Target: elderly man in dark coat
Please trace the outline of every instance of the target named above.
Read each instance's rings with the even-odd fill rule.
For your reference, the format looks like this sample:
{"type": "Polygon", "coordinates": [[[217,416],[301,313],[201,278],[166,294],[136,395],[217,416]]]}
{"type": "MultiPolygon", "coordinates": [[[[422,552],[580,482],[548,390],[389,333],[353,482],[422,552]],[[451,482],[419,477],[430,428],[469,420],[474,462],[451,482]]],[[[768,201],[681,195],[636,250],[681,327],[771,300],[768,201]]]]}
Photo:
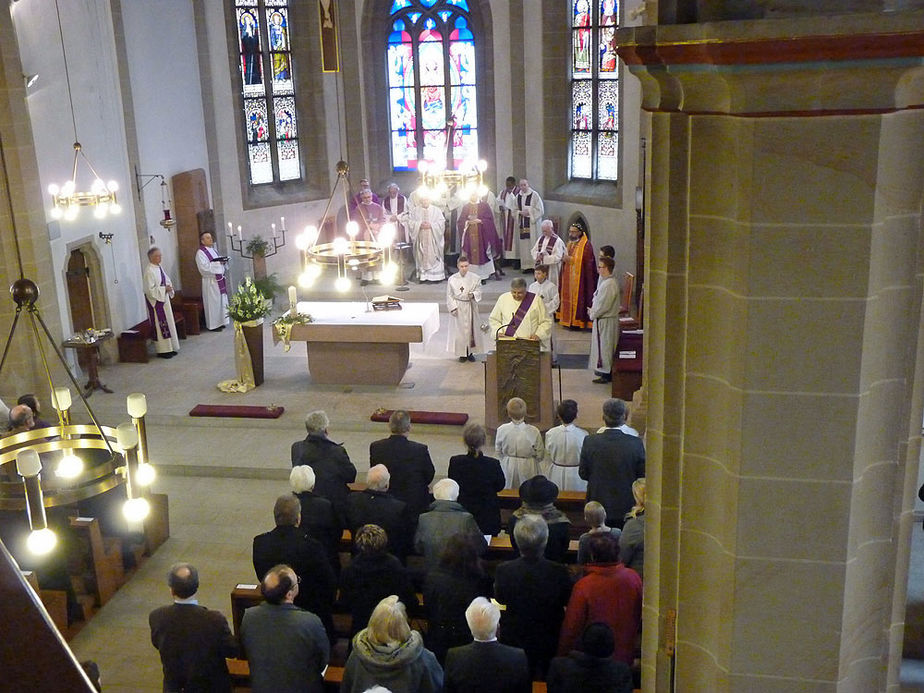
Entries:
{"type": "Polygon", "coordinates": [[[320,542],[308,537],[300,527],[301,517],[301,505],[295,494],[285,494],[277,499],[274,506],[274,517],[276,526],[272,531],[253,537],[253,562],[256,575],[261,581],[273,566],[280,564],[291,566],[301,582],[301,590],[294,604],[313,613],[321,619],[329,633],[333,633],[332,610],[337,584],[326,550],[320,542]]]}
{"type": "Polygon", "coordinates": [[[365,490],[351,493],[347,501],[347,526],[355,537],[358,529],[364,525],[373,524],[381,527],[387,532],[389,551],[403,562],[406,560],[412,538],[413,526],[409,517],[407,504],[396,498],[389,492],[390,484],[390,475],[385,465],[374,465],[367,474],[367,486],[365,490]]]}
{"type": "Polygon", "coordinates": [[[314,470],[316,480],[313,493],[330,500],[342,521],[345,516],[345,502],[350,490],[348,484],[356,480],[356,469],[342,444],[335,443],[328,438],[329,418],[323,410],[311,411],[306,417],[305,424],[308,436],[303,440],[293,443],[291,450],[291,459],[293,467],[299,465],[308,465],[314,470]]]}
{"type": "Polygon", "coordinates": [[[586,436],[580,453],[579,476],[588,481],[586,500],[595,500],[602,504],[606,510],[607,524],[622,529],[626,515],[635,504],[631,486],[635,480],[645,476],[645,450],[640,438],[625,433],[617,428],[625,423],[627,407],[623,400],[612,398],[603,403],[603,416],[605,428],[602,432],[586,436]]]}
{"type": "Polygon", "coordinates": [[[238,652],[237,642],[231,632],[224,614],[199,605],[196,596],[199,584],[198,573],[191,564],[179,563],[172,567],[168,576],[168,583],[174,600],[173,604],[155,609],[149,616],[152,644],[159,651],[163,667],[163,690],[168,691],[201,691],[229,693],[233,686],[225,662],[225,657],[235,657],[238,652]]]}
{"type": "Polygon", "coordinates": [[[430,505],[430,510],[420,515],[414,541],[415,550],[426,557],[428,568],[433,568],[438,564],[440,555],[450,537],[459,534],[466,536],[476,549],[479,555],[483,555],[487,548],[485,538],[473,516],[458,503],[459,487],[458,483],[451,479],[443,479],[435,484],[433,489],[436,500],[430,505]]]}
{"type": "Polygon", "coordinates": [[[434,477],[435,472],[428,449],[426,445],[408,440],[408,435],[411,426],[409,413],[404,410],[395,410],[388,421],[391,434],[388,438],[376,441],[370,444],[370,466],[381,464],[387,468],[391,476],[390,491],[393,496],[407,504],[409,513],[414,521],[419,514],[427,509],[432,499],[428,488],[434,477]]]}

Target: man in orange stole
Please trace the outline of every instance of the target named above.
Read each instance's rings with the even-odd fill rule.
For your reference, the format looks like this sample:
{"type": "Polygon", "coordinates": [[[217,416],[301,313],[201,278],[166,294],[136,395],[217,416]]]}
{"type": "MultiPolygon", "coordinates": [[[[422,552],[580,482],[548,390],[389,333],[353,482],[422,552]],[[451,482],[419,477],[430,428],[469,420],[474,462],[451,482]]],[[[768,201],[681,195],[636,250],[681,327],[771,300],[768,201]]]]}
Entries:
{"type": "Polygon", "coordinates": [[[592,322],[588,314],[597,285],[598,275],[594,250],[582,225],[578,222],[569,227],[569,240],[560,279],[560,305],[557,316],[562,327],[589,328],[592,322]]]}

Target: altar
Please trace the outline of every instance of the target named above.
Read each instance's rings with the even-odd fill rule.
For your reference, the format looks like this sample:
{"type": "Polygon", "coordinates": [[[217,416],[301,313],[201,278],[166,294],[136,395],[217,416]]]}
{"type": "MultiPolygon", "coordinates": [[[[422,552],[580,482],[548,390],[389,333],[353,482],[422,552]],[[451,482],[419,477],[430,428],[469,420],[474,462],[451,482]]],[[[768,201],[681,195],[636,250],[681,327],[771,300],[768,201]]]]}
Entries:
{"type": "Polygon", "coordinates": [[[297,311],[311,315],[313,323],[293,326],[290,341],[306,341],[308,366],[313,382],[323,384],[371,384],[398,385],[408,368],[410,343],[426,343],[439,331],[439,307],[437,303],[401,303],[402,310],[368,311],[369,304],[362,302],[298,302],[297,311]]]}

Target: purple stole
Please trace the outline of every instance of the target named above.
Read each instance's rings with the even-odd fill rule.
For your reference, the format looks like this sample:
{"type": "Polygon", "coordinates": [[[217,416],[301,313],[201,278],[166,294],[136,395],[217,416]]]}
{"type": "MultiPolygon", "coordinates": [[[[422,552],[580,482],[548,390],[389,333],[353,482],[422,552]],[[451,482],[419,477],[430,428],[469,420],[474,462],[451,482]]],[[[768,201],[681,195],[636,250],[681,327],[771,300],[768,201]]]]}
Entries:
{"type": "MultiPolygon", "coordinates": [[[[164,339],[170,339],[172,336],[167,319],[163,301],[155,301],[155,305],[151,306],[150,302],[146,301],[149,319],[152,328],[155,332],[155,337],[159,331],[160,337],[164,339]]],[[[166,286],[166,276],[162,268],[158,267],[161,277],[161,286],[166,286]]]]}
{"type": "MultiPolygon", "coordinates": [[[[476,264],[485,264],[480,261],[486,258],[486,252],[481,248],[482,240],[480,231],[483,229],[483,225],[473,224],[476,229],[474,234],[469,230],[469,226],[467,218],[469,214],[473,214],[478,215],[479,210],[478,205],[469,203],[467,206],[467,212],[463,211],[466,219],[463,232],[465,240],[467,241],[469,250],[468,255],[470,261],[476,264]]],[[[467,243],[463,241],[463,247],[467,243]]]]}
{"type": "Polygon", "coordinates": [[[537,294],[527,292],[520,304],[511,321],[503,334],[508,337],[513,337],[525,317],[537,294]]]}
{"type": "MultiPolygon", "coordinates": [[[[514,223],[513,214],[505,205],[502,213],[504,222],[503,241],[504,250],[509,251],[513,250],[514,223]]],[[[505,202],[507,196],[514,193],[505,189],[501,194],[501,200],[505,202]]]]}
{"type": "MultiPolygon", "coordinates": [[[[395,199],[397,209],[391,209],[391,204],[392,198],[387,197],[383,200],[382,207],[389,215],[398,215],[404,212],[406,207],[406,198],[402,195],[398,195],[395,199]]],[[[407,238],[398,238],[398,235],[404,236],[403,231],[404,227],[400,222],[396,222],[396,241],[401,243],[409,241],[407,238]]]]}
{"type": "Polygon", "coordinates": [[[539,262],[538,258],[542,256],[544,252],[550,248],[548,247],[554,245],[554,237],[548,237],[543,234],[540,239],[537,249],[537,262],[539,262]],[[542,247],[545,245],[546,247],[542,247]]]}
{"type": "MultiPolygon", "coordinates": [[[[530,217],[526,217],[520,216],[520,239],[528,239],[530,236],[530,230],[532,221],[530,217]]],[[[521,194],[517,194],[517,206],[519,211],[522,211],[524,206],[524,201],[521,194]]],[[[530,206],[533,193],[531,192],[525,197],[525,205],[530,206]]]]}
{"type": "MultiPolygon", "coordinates": [[[[216,274],[215,276],[220,293],[227,295],[228,293],[224,274],[216,274]]],[[[213,255],[210,248],[200,244],[200,248],[211,262],[217,261],[217,255],[213,255]]]]}

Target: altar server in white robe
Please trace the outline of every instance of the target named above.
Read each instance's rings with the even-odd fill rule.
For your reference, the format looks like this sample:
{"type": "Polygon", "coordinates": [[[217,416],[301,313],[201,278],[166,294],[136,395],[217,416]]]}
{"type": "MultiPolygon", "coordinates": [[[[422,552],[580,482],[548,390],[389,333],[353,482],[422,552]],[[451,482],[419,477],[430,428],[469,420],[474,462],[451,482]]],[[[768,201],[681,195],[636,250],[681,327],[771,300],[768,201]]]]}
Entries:
{"type": "Polygon", "coordinates": [[[542,351],[547,351],[551,330],[551,321],[540,298],[534,294],[527,292],[526,281],[518,277],[511,281],[511,291],[503,294],[499,297],[489,317],[489,337],[493,340],[496,334],[498,339],[509,338],[536,340],[540,341],[542,351]]]}
{"type": "Polygon", "coordinates": [[[457,261],[458,272],[448,278],[446,302],[450,314],[447,350],[457,356],[461,362],[475,361],[474,354],[483,352],[482,341],[481,320],[477,304],[481,299],[481,276],[469,271],[470,263],[467,257],[463,255],[457,261]]]}
{"type": "MultiPolygon", "coordinates": [[[[546,312],[550,320],[559,307],[560,299],[558,287],[548,279],[549,268],[545,265],[539,265],[534,268],[534,277],[535,281],[529,286],[528,292],[535,294],[542,299],[546,312]]],[[[546,350],[552,351],[553,362],[556,357],[554,344],[550,328],[548,340],[543,343],[546,350]]]]}
{"type": "Polygon", "coordinates": [[[613,353],[618,342],[620,329],[619,322],[620,298],[619,284],[613,274],[615,264],[612,258],[602,257],[597,260],[601,280],[594,294],[592,304],[588,313],[593,322],[591,341],[590,365],[598,377],[593,380],[594,383],[611,383],[611,370],[613,353]]]}
{"type": "Polygon", "coordinates": [[[170,299],[174,294],[172,283],[161,266],[162,258],[162,253],[160,249],[152,246],[147,253],[149,262],[144,274],[144,293],[156,351],[158,357],[169,359],[176,355],[179,349],[179,342],[170,299]]]}
{"type": "MultiPolygon", "coordinates": [[[[546,219],[541,222],[540,226],[542,234],[534,245],[531,251],[535,265],[548,265],[548,276],[551,282],[557,287],[559,283],[560,269],[564,256],[568,253],[564,242],[554,231],[554,226],[551,220],[546,219]]],[[[555,311],[549,310],[550,314],[555,311]]]]}
{"type": "Polygon", "coordinates": [[[579,477],[580,452],[584,439],[589,433],[573,424],[579,410],[576,401],[568,399],[561,402],[556,411],[561,424],[548,430],[545,437],[545,459],[543,472],[547,478],[557,484],[560,490],[586,492],[587,482],[579,477]]]}
{"type": "Polygon", "coordinates": [[[225,275],[225,266],[220,259],[221,257],[214,248],[214,240],[210,232],[202,232],[200,236],[200,246],[196,254],[196,262],[201,278],[201,290],[207,330],[215,331],[222,330],[229,322],[228,313],[228,293],[225,275]]]}
{"type": "Polygon", "coordinates": [[[499,426],[495,438],[496,451],[505,477],[506,488],[518,488],[521,483],[541,473],[540,465],[544,457],[544,446],[541,434],[535,426],[526,423],[527,407],[525,401],[515,396],[507,404],[507,413],[511,421],[499,426]]]}
{"type": "Polygon", "coordinates": [[[507,196],[508,203],[516,216],[515,233],[518,239],[518,251],[522,269],[532,269],[535,263],[531,250],[540,233],[539,227],[544,213],[544,204],[539,194],[530,187],[528,180],[524,178],[519,181],[519,190],[514,197],[507,196]]]}
{"type": "Polygon", "coordinates": [[[420,205],[412,209],[409,215],[408,224],[414,248],[414,256],[419,281],[441,281],[446,278],[444,264],[444,241],[445,220],[443,213],[423,195],[420,199],[420,205]]]}

